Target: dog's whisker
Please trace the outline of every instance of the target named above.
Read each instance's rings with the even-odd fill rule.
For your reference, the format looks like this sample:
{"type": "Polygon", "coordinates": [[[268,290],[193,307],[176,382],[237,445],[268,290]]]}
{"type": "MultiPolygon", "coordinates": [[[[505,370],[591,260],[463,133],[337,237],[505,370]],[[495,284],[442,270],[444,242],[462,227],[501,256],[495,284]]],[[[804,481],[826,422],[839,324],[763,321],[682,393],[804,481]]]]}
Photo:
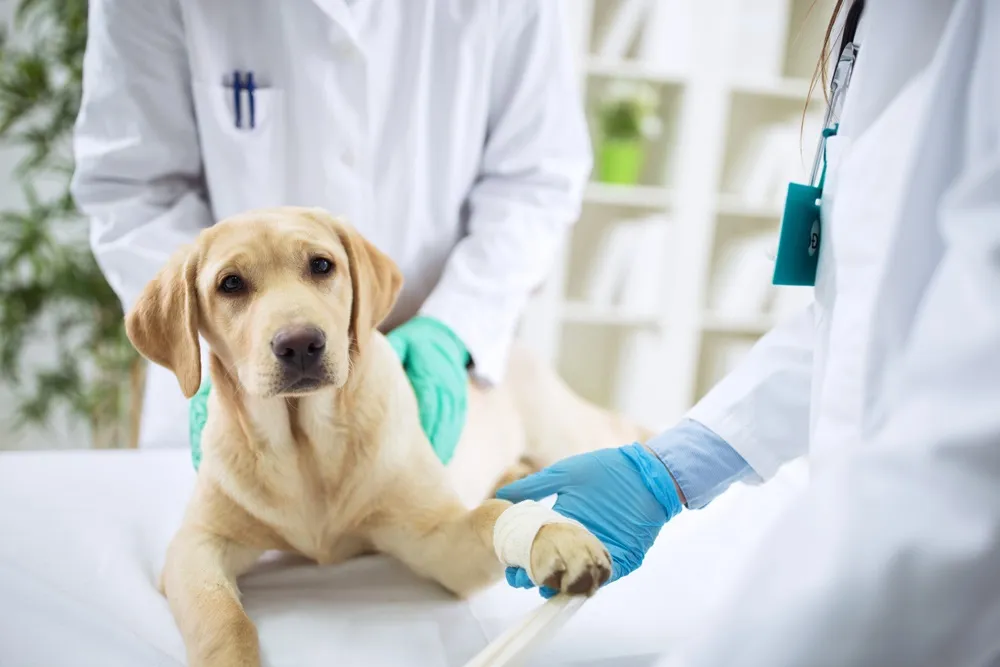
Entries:
{"type": "Polygon", "coordinates": [[[238,395],[243,397],[246,393],[246,390],[240,378],[238,367],[249,360],[249,354],[246,358],[235,360],[232,364],[228,364],[220,358],[219,360],[223,368],[230,376],[234,378],[235,382],[231,383],[235,386],[238,395]]]}

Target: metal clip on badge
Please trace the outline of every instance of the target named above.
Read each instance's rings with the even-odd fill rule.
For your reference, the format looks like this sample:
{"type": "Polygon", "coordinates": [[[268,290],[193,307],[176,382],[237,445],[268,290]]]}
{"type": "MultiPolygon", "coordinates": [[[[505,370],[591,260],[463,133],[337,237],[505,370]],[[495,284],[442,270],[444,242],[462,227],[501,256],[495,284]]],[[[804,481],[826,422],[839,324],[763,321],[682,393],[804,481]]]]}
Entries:
{"type": "Polygon", "coordinates": [[[833,121],[840,101],[850,82],[859,47],[852,42],[844,46],[831,83],[831,93],[824,117],[823,127],[817,148],[808,184],[789,183],[782,217],[778,250],[772,282],[774,285],[811,286],[815,284],[821,237],[820,206],[826,174],[826,143],[829,137],[836,135],[839,125],[833,121]]]}

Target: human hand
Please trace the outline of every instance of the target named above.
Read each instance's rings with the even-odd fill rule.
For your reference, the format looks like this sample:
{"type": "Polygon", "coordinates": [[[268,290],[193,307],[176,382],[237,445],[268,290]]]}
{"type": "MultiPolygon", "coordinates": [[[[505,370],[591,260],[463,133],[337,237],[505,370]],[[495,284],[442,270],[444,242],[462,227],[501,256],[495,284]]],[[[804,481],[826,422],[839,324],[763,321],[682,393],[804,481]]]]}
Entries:
{"type": "MultiPolygon", "coordinates": [[[[605,545],[612,557],[612,571],[609,583],[630,573],[639,567],[663,525],[682,510],[682,503],[676,484],[659,458],[641,444],[634,444],[619,448],[610,448],[573,456],[500,489],[496,497],[514,502],[534,500],[557,494],[554,510],[581,523],[605,545]]],[[[533,584],[523,568],[507,568],[507,581],[512,587],[533,588],[533,584]]],[[[556,591],[543,587],[539,590],[543,597],[551,597],[556,591]]]]}
{"type": "Polygon", "coordinates": [[[469,353],[460,339],[443,322],[427,317],[417,317],[390,332],[387,337],[402,363],[417,399],[421,425],[439,459],[447,464],[454,452],[465,423],[467,411],[469,353]]]}

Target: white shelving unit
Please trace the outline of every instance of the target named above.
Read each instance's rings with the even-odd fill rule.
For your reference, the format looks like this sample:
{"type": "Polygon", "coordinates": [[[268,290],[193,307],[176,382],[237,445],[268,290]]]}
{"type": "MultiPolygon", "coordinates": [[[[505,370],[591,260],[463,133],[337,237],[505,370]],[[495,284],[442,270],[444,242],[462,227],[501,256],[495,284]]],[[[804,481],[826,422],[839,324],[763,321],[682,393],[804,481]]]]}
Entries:
{"type": "Polygon", "coordinates": [[[562,307],[562,318],[564,322],[575,323],[629,327],[638,327],[653,330],[659,329],[661,325],[661,319],[654,314],[622,307],[593,305],[585,302],[565,302],[562,307]]]}
{"type": "Polygon", "coordinates": [[[600,204],[640,208],[659,209],[666,208],[672,205],[674,200],[674,193],[666,187],[641,185],[626,186],[592,182],[587,187],[584,193],[584,204],[600,204]]]}
{"type": "MultiPolygon", "coordinates": [[[[562,0],[575,46],[583,100],[591,114],[603,88],[616,80],[638,80],[656,88],[665,132],[647,146],[647,159],[640,182],[630,187],[593,182],[586,188],[581,218],[563,249],[552,276],[533,301],[522,323],[521,338],[548,358],[573,388],[589,399],[620,410],[656,429],[672,424],[723,375],[778,318],[767,306],[730,312],[719,310],[714,300],[733,253],[745,239],[777,238],[782,193],[757,191],[749,198],[747,181],[776,170],[790,178],[807,178],[817,130],[812,114],[786,151],[762,167],[746,160],[761,149],[756,142],[762,128],[791,127],[803,113],[832,0],[760,0],[562,0]],[[627,220],[659,215],[670,228],[661,250],[662,266],[637,265],[657,283],[655,308],[588,303],[583,285],[601,256],[604,233],[627,220]],[[643,57],[658,34],[639,34],[614,55],[602,54],[601,42],[629,2],[647,3],[654,13],[640,22],[644,30],[673,29],[676,33],[661,38],[691,46],[677,64],[643,57]],[[683,25],[665,29],[664,16],[683,25]]],[[[749,301],[775,297],[769,276],[757,271],[753,280],[736,281],[749,301]]],[[[812,111],[822,106],[822,91],[815,91],[812,111]]],[[[600,138],[592,132],[596,150],[600,138]]]]}
{"type": "Polygon", "coordinates": [[[708,311],[702,316],[701,327],[703,332],[721,334],[733,334],[745,336],[761,336],[771,329],[775,323],[774,319],[763,315],[752,317],[743,317],[721,316],[708,311]]]}

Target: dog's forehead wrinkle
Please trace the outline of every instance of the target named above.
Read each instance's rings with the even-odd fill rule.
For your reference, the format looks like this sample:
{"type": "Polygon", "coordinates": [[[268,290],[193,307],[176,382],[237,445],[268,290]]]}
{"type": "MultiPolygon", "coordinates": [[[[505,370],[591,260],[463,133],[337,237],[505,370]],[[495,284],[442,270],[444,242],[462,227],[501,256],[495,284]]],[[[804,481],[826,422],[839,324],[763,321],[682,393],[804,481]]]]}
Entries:
{"type": "Polygon", "coordinates": [[[287,262],[287,258],[282,256],[280,249],[266,239],[261,239],[254,242],[253,246],[243,245],[236,245],[231,248],[219,249],[214,253],[210,254],[206,263],[206,274],[215,279],[221,279],[226,272],[236,272],[245,277],[259,276],[275,268],[283,267],[287,262]]]}
{"type": "Polygon", "coordinates": [[[242,250],[261,261],[275,262],[288,261],[298,262],[305,253],[319,251],[328,252],[336,255],[331,259],[346,260],[346,255],[335,227],[327,221],[319,219],[307,209],[276,209],[255,212],[229,218],[206,230],[203,243],[206,252],[214,258],[242,250]]]}

